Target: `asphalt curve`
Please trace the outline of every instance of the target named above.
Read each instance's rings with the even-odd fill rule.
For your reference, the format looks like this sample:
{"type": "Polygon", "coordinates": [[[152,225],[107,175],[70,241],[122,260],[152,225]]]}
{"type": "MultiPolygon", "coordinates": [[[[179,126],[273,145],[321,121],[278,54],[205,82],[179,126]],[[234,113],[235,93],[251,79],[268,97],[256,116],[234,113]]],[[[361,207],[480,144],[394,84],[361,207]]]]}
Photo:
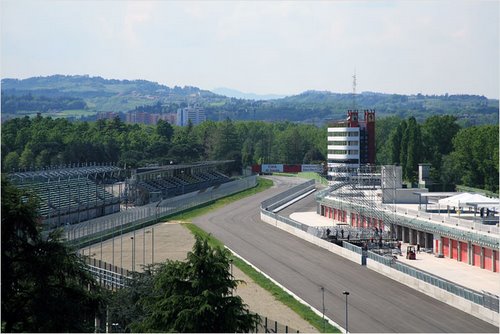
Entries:
{"type": "MultiPolygon", "coordinates": [[[[260,202],[291,187],[289,183],[298,179],[273,178],[276,186],[264,192],[231,204],[194,220],[195,224],[210,233],[226,245],[317,309],[322,310],[322,302],[321,285],[325,290],[325,314],[340,325],[345,327],[345,297],[341,292],[349,290],[348,305],[349,332],[425,332],[463,332],[473,333],[484,332],[499,333],[499,328],[412,289],[364,267],[356,264],[261,221],[259,207],[260,202]]],[[[310,200],[305,205],[310,206],[310,200]]]]}

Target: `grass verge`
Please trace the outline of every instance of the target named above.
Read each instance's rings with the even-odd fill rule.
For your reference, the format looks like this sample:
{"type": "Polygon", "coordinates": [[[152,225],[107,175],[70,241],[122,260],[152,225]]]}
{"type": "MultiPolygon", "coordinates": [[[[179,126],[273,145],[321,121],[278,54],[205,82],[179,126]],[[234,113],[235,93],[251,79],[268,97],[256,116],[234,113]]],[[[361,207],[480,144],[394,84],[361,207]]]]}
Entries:
{"type": "Polygon", "coordinates": [[[169,217],[169,220],[176,220],[176,219],[188,221],[198,216],[202,215],[219,208],[227,205],[231,203],[253,195],[263,191],[271,187],[274,183],[270,180],[261,178],[258,178],[258,183],[256,187],[219,199],[207,205],[200,207],[190,209],[181,213],[178,213],[169,217]]]}
{"type": "MultiPolygon", "coordinates": [[[[234,266],[236,266],[252,279],[256,283],[264,289],[271,293],[276,299],[286,305],[306,321],[316,328],[319,332],[334,333],[340,333],[340,330],[326,322],[324,325],[322,317],[313,312],[311,308],[301,303],[252,267],[238,257],[232,256],[234,266]]],[[[212,247],[224,247],[223,243],[197,226],[192,224],[186,224],[185,226],[195,235],[209,239],[208,242],[212,247]]]]}

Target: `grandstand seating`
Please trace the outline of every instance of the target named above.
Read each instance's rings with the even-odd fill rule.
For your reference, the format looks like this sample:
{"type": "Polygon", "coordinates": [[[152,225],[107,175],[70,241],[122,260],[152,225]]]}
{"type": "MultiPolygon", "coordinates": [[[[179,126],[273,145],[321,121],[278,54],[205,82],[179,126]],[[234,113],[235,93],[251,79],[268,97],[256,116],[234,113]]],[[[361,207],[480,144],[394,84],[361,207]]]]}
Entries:
{"type": "Polygon", "coordinates": [[[40,201],[40,208],[39,213],[42,218],[59,215],[70,212],[91,208],[110,203],[117,203],[118,199],[108,192],[100,185],[86,178],[70,178],[66,179],[61,179],[57,181],[33,182],[27,182],[17,185],[19,188],[27,190],[38,197],[40,201]]]}
{"type": "Polygon", "coordinates": [[[181,173],[171,177],[152,180],[139,181],[137,185],[143,191],[151,193],[161,193],[163,198],[171,197],[198,190],[205,189],[209,187],[218,185],[230,181],[229,177],[219,172],[213,171],[208,172],[199,172],[195,174],[191,174],[181,173]]]}

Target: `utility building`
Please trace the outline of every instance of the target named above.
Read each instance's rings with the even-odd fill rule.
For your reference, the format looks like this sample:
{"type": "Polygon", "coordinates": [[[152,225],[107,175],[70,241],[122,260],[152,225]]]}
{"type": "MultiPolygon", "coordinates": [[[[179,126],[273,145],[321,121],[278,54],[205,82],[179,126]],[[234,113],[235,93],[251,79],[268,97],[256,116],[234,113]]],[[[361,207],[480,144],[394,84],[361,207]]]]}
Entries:
{"type": "Polygon", "coordinates": [[[343,175],[350,170],[355,170],[363,165],[374,165],[376,160],[375,151],[375,110],[364,110],[364,119],[360,122],[358,110],[349,110],[347,114],[347,120],[343,121],[334,121],[328,125],[328,139],[327,155],[328,163],[328,175],[333,178],[343,175]]]}

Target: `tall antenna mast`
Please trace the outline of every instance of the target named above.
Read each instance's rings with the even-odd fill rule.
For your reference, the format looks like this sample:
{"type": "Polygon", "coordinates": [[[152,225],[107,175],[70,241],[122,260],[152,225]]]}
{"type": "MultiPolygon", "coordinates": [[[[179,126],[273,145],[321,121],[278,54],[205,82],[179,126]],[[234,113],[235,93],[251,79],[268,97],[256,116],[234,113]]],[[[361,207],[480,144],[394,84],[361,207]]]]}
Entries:
{"type": "Polygon", "coordinates": [[[353,82],[353,93],[352,91],[353,97],[352,95],[353,100],[353,104],[352,109],[355,110],[356,110],[356,72],[354,69],[353,82]]]}

